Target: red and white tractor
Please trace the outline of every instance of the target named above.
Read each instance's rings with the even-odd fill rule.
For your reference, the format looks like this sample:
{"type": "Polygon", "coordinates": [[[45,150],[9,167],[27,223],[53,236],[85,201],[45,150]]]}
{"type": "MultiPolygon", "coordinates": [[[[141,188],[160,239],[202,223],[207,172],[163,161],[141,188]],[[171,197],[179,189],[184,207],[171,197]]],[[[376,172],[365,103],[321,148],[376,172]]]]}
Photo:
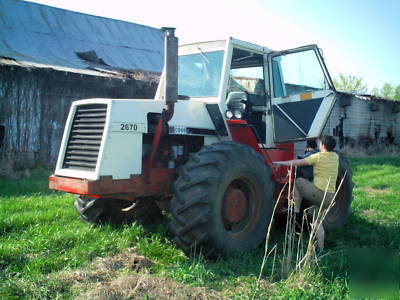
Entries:
{"type": "MultiPolygon", "coordinates": [[[[264,240],[277,197],[288,179],[286,166],[274,170],[271,162],[294,159],[294,142],[320,137],[338,95],[335,90],[319,48],[313,45],[282,51],[276,51],[232,38],[225,40],[198,43],[180,46],[172,28],[166,28],[164,71],[154,100],[128,99],[92,99],[76,101],[72,105],[66,125],[55,172],[49,179],[49,188],[78,195],[74,205],[84,221],[95,224],[103,222],[118,223],[155,218],[163,208],[171,213],[170,228],[176,242],[188,254],[195,248],[208,256],[244,251],[255,248],[264,240]]],[[[342,225],[347,218],[352,197],[351,171],[348,172],[335,204],[325,221],[327,228],[342,225]]],[[[339,177],[343,176],[348,166],[342,155],[339,177]]],[[[283,212],[286,198],[281,197],[277,212],[283,212]]]]}

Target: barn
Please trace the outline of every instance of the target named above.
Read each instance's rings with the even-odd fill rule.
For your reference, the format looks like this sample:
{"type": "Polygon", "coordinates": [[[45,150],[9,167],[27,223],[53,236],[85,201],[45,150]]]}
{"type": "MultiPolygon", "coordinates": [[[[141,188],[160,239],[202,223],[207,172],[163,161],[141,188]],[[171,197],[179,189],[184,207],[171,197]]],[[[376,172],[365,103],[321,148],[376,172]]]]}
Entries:
{"type": "Polygon", "coordinates": [[[71,102],[78,99],[93,98],[153,98],[163,66],[163,44],[164,34],[158,29],[137,24],[79,13],[23,1],[11,0],[0,0],[0,168],[24,169],[36,162],[49,166],[53,166],[57,156],[65,122],[71,102]]]}
{"type": "MultiPolygon", "coordinates": [[[[374,149],[385,152],[384,149],[391,147],[395,149],[400,145],[400,102],[390,100],[376,97],[369,95],[358,95],[340,92],[338,92],[338,100],[335,104],[323,131],[323,134],[334,136],[337,141],[338,149],[346,148],[346,152],[351,155],[352,153],[356,154],[370,146],[374,149]]],[[[296,153],[301,154],[305,148],[305,142],[298,142],[295,146],[296,153]]]]}
{"type": "Polygon", "coordinates": [[[368,95],[356,95],[341,93],[339,100],[335,105],[325,128],[325,133],[330,134],[336,137],[341,148],[345,146],[353,147],[357,146],[362,147],[366,147],[374,144],[385,145],[400,145],[400,102],[393,101],[368,95]]]}

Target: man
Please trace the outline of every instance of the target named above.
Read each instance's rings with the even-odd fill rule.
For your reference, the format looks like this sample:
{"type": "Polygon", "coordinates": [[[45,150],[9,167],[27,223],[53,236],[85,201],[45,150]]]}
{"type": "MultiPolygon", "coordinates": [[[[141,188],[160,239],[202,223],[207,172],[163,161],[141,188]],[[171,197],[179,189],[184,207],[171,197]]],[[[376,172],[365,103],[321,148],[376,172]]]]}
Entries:
{"type": "MultiPolygon", "coordinates": [[[[315,206],[322,206],[323,209],[327,209],[333,200],[336,189],[336,180],[338,175],[339,159],[338,155],[333,151],[336,145],[335,139],[331,136],[323,136],[319,141],[320,152],[311,155],[305,158],[287,161],[278,161],[273,163],[276,165],[291,166],[313,166],[313,172],[314,178],[312,182],[304,178],[298,178],[295,180],[294,197],[294,213],[299,213],[302,200],[305,198],[315,206]],[[326,189],[327,191],[326,196],[324,197],[326,189]]],[[[317,244],[320,249],[324,248],[325,231],[321,223],[316,232],[317,244]]]]}

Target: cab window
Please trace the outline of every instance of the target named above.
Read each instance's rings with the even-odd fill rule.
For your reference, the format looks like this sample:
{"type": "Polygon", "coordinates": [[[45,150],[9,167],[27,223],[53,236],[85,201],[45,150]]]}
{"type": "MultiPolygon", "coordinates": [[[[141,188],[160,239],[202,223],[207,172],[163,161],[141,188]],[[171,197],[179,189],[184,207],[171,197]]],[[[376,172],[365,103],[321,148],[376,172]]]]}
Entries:
{"type": "Polygon", "coordinates": [[[178,94],[193,97],[213,97],[218,96],[221,77],[222,68],[224,53],[223,51],[203,52],[199,47],[199,53],[188,55],[183,55],[179,56],[178,71],[178,94]]]}
{"type": "Polygon", "coordinates": [[[246,120],[252,129],[259,143],[264,143],[266,133],[265,114],[266,98],[263,62],[264,61],[263,54],[253,52],[237,48],[234,48],[233,51],[230,71],[227,97],[226,102],[228,110],[231,114],[231,118],[246,120]]]}
{"type": "Polygon", "coordinates": [[[320,90],[328,89],[329,86],[326,80],[320,63],[314,49],[310,49],[310,50],[275,56],[272,59],[272,65],[274,92],[274,97],[287,97],[298,94],[320,90]]]}

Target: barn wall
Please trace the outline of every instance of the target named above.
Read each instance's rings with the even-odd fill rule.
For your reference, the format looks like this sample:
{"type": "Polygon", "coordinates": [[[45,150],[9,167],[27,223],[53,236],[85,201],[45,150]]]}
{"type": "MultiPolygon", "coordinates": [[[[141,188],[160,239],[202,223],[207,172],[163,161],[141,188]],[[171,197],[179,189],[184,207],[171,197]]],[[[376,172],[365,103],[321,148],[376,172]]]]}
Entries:
{"type": "Polygon", "coordinates": [[[400,144],[400,128],[399,126],[400,114],[393,111],[393,105],[399,105],[395,102],[376,100],[365,100],[354,97],[351,100],[351,105],[343,107],[339,101],[337,101],[332,112],[328,122],[324,130],[324,134],[334,135],[341,142],[341,146],[347,145],[352,146],[359,146],[364,147],[371,143],[386,144],[400,144]]]}
{"type": "Polygon", "coordinates": [[[153,98],[157,87],[157,79],[140,81],[132,79],[126,79],[90,76],[45,69],[31,69],[7,66],[0,66],[0,157],[10,157],[6,154],[13,154],[22,161],[36,159],[47,166],[53,166],[57,157],[66,119],[72,101],[80,99],[100,97],[105,98],[153,98]]]}
{"type": "MultiPolygon", "coordinates": [[[[372,144],[385,145],[391,144],[400,145],[400,112],[396,113],[393,107],[400,104],[392,101],[378,100],[366,100],[355,97],[351,97],[348,106],[343,106],[340,100],[336,101],[330,116],[323,131],[323,135],[333,135],[336,139],[338,143],[338,148],[342,148],[343,146],[358,147],[364,148],[372,144]]],[[[295,153],[298,155],[303,153],[306,146],[306,142],[297,142],[295,145],[295,153]]]]}

